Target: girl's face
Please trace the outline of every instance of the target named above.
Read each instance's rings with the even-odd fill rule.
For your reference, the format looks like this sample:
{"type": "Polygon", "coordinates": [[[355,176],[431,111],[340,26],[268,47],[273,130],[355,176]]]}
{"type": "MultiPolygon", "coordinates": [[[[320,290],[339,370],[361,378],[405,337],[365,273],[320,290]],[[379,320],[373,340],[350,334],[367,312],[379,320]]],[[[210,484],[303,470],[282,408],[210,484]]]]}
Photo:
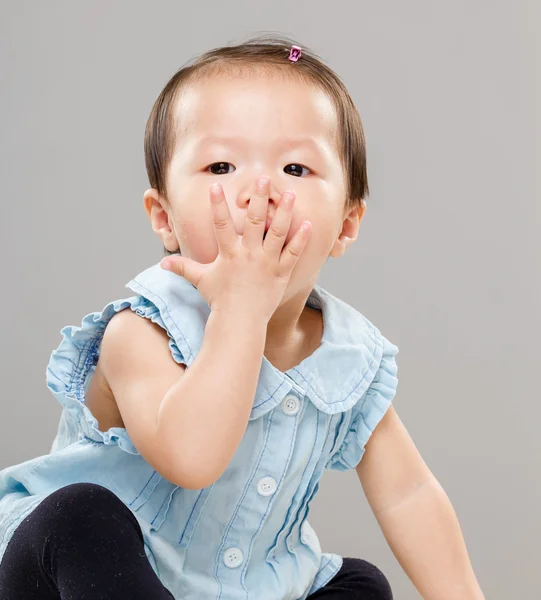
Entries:
{"type": "Polygon", "coordinates": [[[273,78],[227,78],[217,77],[186,90],[179,98],[177,109],[177,138],[167,180],[169,205],[158,200],[155,189],[145,193],[145,204],[154,227],[168,250],[175,251],[180,247],[182,255],[202,263],[214,262],[218,252],[209,197],[209,187],[216,181],[222,185],[234,225],[239,235],[243,232],[247,211],[256,180],[261,175],[270,176],[270,193],[268,209],[271,218],[276,211],[284,191],[294,189],[296,193],[291,225],[286,240],[286,245],[304,220],[312,221],[312,229],[308,242],[292,274],[289,286],[296,277],[298,291],[301,282],[314,281],[332,249],[335,257],[345,250],[341,234],[355,240],[359,223],[359,210],[344,215],[346,188],[339,157],[335,146],[336,118],[332,103],[325,94],[299,82],[273,78]],[[161,222],[156,214],[162,205],[167,213],[166,220],[163,209],[161,222]]]}

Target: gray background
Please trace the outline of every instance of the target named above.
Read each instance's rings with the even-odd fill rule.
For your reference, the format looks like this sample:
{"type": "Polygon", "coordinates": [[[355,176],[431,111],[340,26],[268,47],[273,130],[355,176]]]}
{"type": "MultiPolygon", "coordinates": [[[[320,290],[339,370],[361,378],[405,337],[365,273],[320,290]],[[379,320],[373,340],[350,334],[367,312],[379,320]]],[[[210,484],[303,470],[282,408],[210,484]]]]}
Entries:
{"type": "MultiPolygon", "coordinates": [[[[267,5],[236,1],[226,3],[2,1],[0,23],[0,170],[2,186],[1,239],[1,324],[0,469],[48,452],[61,410],[45,384],[45,368],[65,324],[78,325],[85,314],[101,310],[108,301],[132,294],[123,284],[161,258],[161,245],[144,213],[142,195],[148,186],[143,159],[143,130],[154,99],[171,75],[193,55],[263,30],[283,33],[316,50],[345,81],[361,113],[367,138],[370,195],[358,242],[343,259],[327,261],[318,283],[365,314],[399,349],[399,388],[394,405],[424,458],[448,494],[459,518],[474,569],[488,600],[538,600],[541,527],[539,351],[540,263],[540,9],[533,2],[501,1],[278,2],[267,5]]],[[[420,598],[391,552],[353,472],[325,474],[310,517],[325,550],[366,558],[386,573],[399,600],[420,598]]]]}

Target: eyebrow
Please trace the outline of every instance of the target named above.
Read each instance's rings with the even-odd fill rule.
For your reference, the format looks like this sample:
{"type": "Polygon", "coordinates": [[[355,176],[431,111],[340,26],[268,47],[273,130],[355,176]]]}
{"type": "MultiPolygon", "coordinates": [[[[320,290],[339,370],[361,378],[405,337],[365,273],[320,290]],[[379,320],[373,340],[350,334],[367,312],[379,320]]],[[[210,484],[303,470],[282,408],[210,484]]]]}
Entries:
{"type": "MultiPolygon", "coordinates": [[[[302,146],[306,146],[310,147],[321,155],[326,157],[327,153],[322,145],[313,138],[309,137],[300,137],[296,138],[284,138],[280,140],[280,144],[290,149],[302,146]]],[[[200,136],[194,143],[194,149],[199,150],[202,146],[210,145],[214,143],[232,146],[239,145],[246,143],[243,139],[230,136],[200,136]]]]}

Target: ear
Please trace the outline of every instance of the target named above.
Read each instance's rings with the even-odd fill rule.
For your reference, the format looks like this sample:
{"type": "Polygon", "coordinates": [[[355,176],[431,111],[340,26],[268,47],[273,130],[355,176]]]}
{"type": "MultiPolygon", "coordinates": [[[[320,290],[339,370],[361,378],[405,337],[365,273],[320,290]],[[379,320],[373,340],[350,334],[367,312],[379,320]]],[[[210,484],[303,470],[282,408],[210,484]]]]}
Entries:
{"type": "Polygon", "coordinates": [[[160,195],[156,189],[150,188],[144,194],[144,205],[145,211],[151,222],[152,229],[161,240],[165,248],[171,252],[177,252],[180,248],[173,227],[173,221],[169,204],[162,195],[160,195]]]}
{"type": "Polygon", "coordinates": [[[366,203],[363,198],[361,205],[355,207],[346,215],[342,224],[342,228],[329,254],[332,258],[337,258],[343,255],[347,249],[357,238],[359,227],[366,208],[366,203]]]}

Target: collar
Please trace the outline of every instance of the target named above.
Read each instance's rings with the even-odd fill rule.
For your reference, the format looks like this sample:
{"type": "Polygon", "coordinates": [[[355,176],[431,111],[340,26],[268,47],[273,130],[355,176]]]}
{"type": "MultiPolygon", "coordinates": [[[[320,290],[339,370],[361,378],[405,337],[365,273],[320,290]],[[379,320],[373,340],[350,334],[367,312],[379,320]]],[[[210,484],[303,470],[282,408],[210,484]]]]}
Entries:
{"type": "MultiPolygon", "coordinates": [[[[377,328],[357,310],[316,284],[305,303],[322,311],[323,321],[323,332],[321,344],[312,354],[297,365],[285,372],[279,370],[263,356],[250,420],[260,417],[278,405],[292,390],[302,397],[306,397],[320,410],[330,415],[348,410],[360,399],[372,382],[379,367],[383,352],[384,338],[377,328]]],[[[206,322],[210,313],[210,308],[195,286],[182,277],[163,269],[158,263],[143,271],[127,283],[126,287],[155,304],[168,331],[182,355],[187,367],[191,365],[202,345],[206,322]]]]}

